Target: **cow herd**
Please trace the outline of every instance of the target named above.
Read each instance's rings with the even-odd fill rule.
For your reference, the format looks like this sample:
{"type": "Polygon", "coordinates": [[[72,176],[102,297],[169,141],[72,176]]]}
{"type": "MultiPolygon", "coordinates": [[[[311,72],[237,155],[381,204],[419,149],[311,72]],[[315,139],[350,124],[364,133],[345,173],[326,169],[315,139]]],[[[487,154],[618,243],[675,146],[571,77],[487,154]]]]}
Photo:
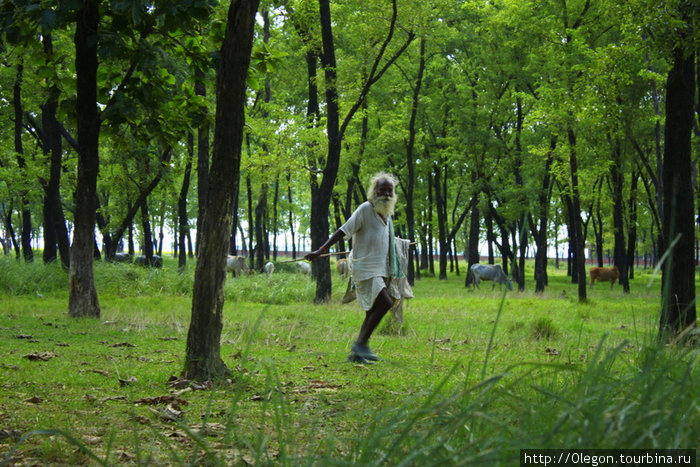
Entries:
{"type": "MultiPolygon", "coordinates": [[[[497,284],[506,286],[508,290],[513,290],[512,280],[506,274],[500,265],[475,263],[471,266],[469,270],[474,288],[479,288],[481,281],[492,281],[492,291],[497,284]]],[[[621,275],[616,265],[610,268],[602,267],[592,267],[589,271],[591,288],[597,282],[610,282],[611,290],[621,275]]],[[[244,256],[236,256],[228,255],[226,261],[226,272],[231,273],[233,278],[246,274],[253,274],[247,263],[248,259],[244,256]]],[[[145,266],[149,263],[145,255],[134,258],[129,253],[116,253],[113,259],[116,262],[127,262],[145,266]]],[[[351,271],[350,264],[347,259],[339,259],[336,263],[336,271],[341,278],[347,278],[351,271]]],[[[309,263],[301,262],[296,262],[295,267],[297,272],[307,276],[311,276],[311,267],[309,263]]],[[[269,276],[273,274],[276,268],[274,262],[267,262],[263,268],[263,272],[269,276]]],[[[153,254],[151,262],[152,267],[162,267],[162,257],[153,254]]]]}
{"type": "MultiPolygon", "coordinates": [[[[486,265],[477,263],[470,266],[470,273],[472,276],[474,288],[479,288],[479,285],[482,280],[488,280],[493,281],[492,290],[497,283],[501,285],[505,284],[508,289],[512,291],[513,287],[511,279],[507,277],[500,265],[486,265]]],[[[592,267],[589,272],[590,278],[590,286],[593,287],[595,281],[610,282],[611,290],[620,276],[617,265],[610,268],[602,267],[592,267]]]]}

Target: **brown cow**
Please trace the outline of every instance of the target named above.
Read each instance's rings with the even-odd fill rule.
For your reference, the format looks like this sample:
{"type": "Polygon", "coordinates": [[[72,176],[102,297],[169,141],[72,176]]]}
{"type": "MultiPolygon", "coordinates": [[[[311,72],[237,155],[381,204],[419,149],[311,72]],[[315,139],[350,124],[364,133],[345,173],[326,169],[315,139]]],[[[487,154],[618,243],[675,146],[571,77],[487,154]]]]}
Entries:
{"type": "Polygon", "coordinates": [[[620,275],[617,266],[613,266],[612,268],[596,267],[592,267],[589,272],[591,280],[591,287],[593,286],[595,281],[610,281],[611,285],[611,290],[614,285],[614,283],[618,280],[620,275]]]}

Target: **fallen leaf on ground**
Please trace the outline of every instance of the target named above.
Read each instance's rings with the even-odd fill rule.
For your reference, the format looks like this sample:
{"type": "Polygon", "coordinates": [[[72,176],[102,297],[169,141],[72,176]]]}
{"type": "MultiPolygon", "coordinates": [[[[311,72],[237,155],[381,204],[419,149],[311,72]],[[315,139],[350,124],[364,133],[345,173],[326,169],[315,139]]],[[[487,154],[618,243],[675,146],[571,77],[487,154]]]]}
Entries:
{"type": "Polygon", "coordinates": [[[24,356],[24,358],[26,358],[32,361],[47,361],[53,358],[59,356],[53,352],[48,351],[46,352],[33,352],[24,356]]]}
{"type": "Polygon", "coordinates": [[[100,443],[101,442],[101,438],[97,436],[89,436],[87,435],[83,437],[83,439],[87,445],[96,445],[100,443]]]}
{"type": "Polygon", "coordinates": [[[39,404],[39,403],[43,402],[43,399],[37,396],[33,396],[33,397],[26,399],[24,402],[35,404],[39,404]]]}
{"type": "Polygon", "coordinates": [[[113,396],[105,398],[104,398],[100,400],[100,402],[113,401],[125,401],[128,399],[124,396],[113,396]]]}
{"type": "Polygon", "coordinates": [[[309,388],[312,389],[337,389],[342,387],[342,385],[337,383],[332,383],[324,381],[317,380],[313,380],[309,382],[309,388]]]}
{"type": "Polygon", "coordinates": [[[125,386],[135,383],[139,380],[133,376],[131,376],[125,379],[120,378],[118,379],[120,386],[124,387],[125,386]]]}
{"type": "Polygon", "coordinates": [[[18,430],[11,429],[13,430],[0,429],[0,440],[12,438],[17,439],[21,437],[23,433],[18,430]]]}
{"type": "Polygon", "coordinates": [[[111,344],[110,347],[136,347],[136,345],[126,342],[123,342],[119,343],[111,344]]]}
{"type": "Polygon", "coordinates": [[[171,388],[176,389],[204,390],[212,389],[212,382],[209,380],[202,382],[195,381],[187,379],[180,379],[175,376],[171,376],[167,383],[171,388]]]}
{"type": "Polygon", "coordinates": [[[179,420],[182,416],[183,412],[178,408],[170,404],[160,410],[150,407],[148,409],[160,418],[165,421],[175,421],[179,420]]]}
{"type": "Polygon", "coordinates": [[[546,347],[545,352],[547,355],[557,356],[560,355],[559,351],[553,348],[546,347]]]}
{"type": "Polygon", "coordinates": [[[20,334],[15,337],[18,339],[33,339],[33,336],[24,334],[20,334]]]}
{"type": "Polygon", "coordinates": [[[184,399],[171,395],[164,395],[160,396],[144,398],[134,401],[135,404],[139,404],[154,405],[166,403],[177,403],[187,405],[188,401],[184,399]]]}

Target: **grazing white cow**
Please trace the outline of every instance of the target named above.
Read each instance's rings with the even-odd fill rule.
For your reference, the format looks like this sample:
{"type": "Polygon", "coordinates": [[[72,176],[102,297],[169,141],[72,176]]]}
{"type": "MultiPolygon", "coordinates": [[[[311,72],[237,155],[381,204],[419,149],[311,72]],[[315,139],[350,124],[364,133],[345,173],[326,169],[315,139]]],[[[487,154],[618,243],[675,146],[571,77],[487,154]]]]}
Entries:
{"type": "Polygon", "coordinates": [[[246,273],[250,273],[246,260],[245,256],[234,256],[228,255],[226,262],[226,272],[231,272],[233,277],[241,276],[241,272],[245,271],[246,273]]]}
{"type": "Polygon", "coordinates": [[[311,273],[311,268],[310,264],[298,262],[296,265],[298,271],[305,275],[310,275],[311,273]]]}
{"type": "Polygon", "coordinates": [[[348,261],[345,259],[339,259],[337,262],[336,267],[338,274],[343,278],[344,278],[348,275],[349,271],[348,261]]]}
{"type": "Polygon", "coordinates": [[[274,272],[275,268],[274,264],[271,262],[267,262],[264,267],[264,271],[268,276],[272,274],[274,272]]]}
{"type": "Polygon", "coordinates": [[[493,265],[473,264],[470,269],[470,271],[473,275],[474,279],[474,285],[478,288],[481,280],[489,280],[493,281],[492,289],[494,288],[496,283],[505,284],[508,290],[513,290],[512,282],[506,275],[500,265],[493,265]]]}

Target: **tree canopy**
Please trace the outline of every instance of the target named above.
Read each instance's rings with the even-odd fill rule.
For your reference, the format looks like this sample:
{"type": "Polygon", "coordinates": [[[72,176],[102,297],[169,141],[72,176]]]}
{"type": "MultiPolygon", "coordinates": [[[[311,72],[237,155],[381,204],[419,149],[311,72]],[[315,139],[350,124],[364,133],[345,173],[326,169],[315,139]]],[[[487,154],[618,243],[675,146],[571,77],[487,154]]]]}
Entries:
{"type": "MultiPolygon", "coordinates": [[[[362,0],[286,0],[260,3],[247,84],[245,133],[241,149],[240,176],[231,199],[230,253],[246,253],[252,267],[261,269],[263,260],[319,246],[365,198],[366,181],[378,169],[397,174],[401,199],[396,221],[398,234],[417,242],[411,261],[411,281],[433,272],[446,279],[448,269],[460,271],[456,258],[463,255],[469,264],[498,257],[520,288],[545,289],[547,257],[566,258],[572,280],[579,284],[579,299],[586,299],[586,261],[617,264],[625,292],[639,262],[656,265],[680,232],[683,239],[668,273],[694,280],[694,262],[681,265],[681,258],[695,258],[696,159],[698,151],[698,8],[692,0],[446,1],[362,0]],[[535,257],[534,277],[525,275],[526,257],[535,257]],[[692,202],[681,210],[672,193],[692,202]],[[666,229],[680,218],[679,230],[666,229]]],[[[166,251],[195,252],[210,173],[210,142],[216,114],[216,76],[227,23],[228,2],[212,0],[165,1],[103,0],[64,2],[27,0],[1,3],[0,12],[0,228],[4,252],[32,262],[34,249],[42,249],[44,261],[79,262],[75,284],[91,280],[82,266],[98,255],[110,260],[121,249],[150,258],[166,251]],[[82,259],[67,249],[79,242],[82,259]]],[[[331,276],[328,262],[316,264],[317,302],[329,298],[331,276]]],[[[672,325],[677,332],[695,321],[694,293],[679,302],[688,310],[672,325]]],[[[100,314],[96,297],[88,314],[100,314]]],[[[668,293],[679,293],[672,280],[668,293]]]]}

